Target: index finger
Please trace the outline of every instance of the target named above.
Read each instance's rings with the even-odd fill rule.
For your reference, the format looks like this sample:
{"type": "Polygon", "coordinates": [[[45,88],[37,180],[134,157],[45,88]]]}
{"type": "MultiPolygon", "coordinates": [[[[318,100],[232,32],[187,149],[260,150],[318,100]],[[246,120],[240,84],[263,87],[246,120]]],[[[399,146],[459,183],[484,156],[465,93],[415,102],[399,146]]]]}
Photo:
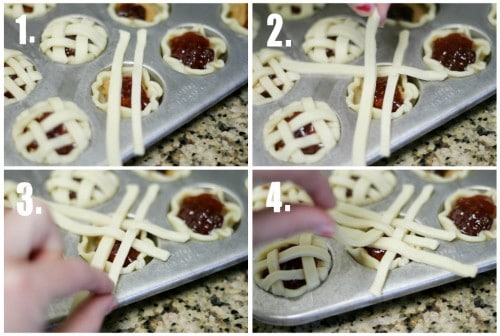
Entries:
{"type": "Polygon", "coordinates": [[[316,205],[326,209],[331,208],[335,206],[335,200],[329,185],[327,177],[319,171],[280,170],[254,170],[253,175],[254,182],[290,181],[294,182],[304,188],[311,197],[316,205]]]}

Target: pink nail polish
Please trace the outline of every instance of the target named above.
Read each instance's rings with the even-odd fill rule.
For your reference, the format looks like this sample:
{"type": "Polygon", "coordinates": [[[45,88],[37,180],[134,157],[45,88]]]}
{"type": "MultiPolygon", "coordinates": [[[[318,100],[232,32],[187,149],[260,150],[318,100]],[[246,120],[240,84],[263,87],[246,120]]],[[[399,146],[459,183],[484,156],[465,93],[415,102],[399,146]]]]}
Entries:
{"type": "Polygon", "coordinates": [[[371,4],[358,4],[360,5],[355,5],[355,9],[360,12],[366,13],[367,14],[371,13],[372,9],[373,9],[373,5],[371,4]]]}

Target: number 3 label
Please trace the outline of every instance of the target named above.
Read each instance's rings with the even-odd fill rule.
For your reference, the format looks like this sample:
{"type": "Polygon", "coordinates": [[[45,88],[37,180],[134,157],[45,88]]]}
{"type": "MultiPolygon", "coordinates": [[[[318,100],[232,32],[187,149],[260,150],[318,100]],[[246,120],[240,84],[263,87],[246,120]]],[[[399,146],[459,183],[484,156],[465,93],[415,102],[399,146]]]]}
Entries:
{"type": "Polygon", "coordinates": [[[21,194],[21,200],[23,201],[17,202],[17,211],[19,215],[24,216],[30,216],[33,210],[33,199],[32,201],[33,190],[31,184],[27,182],[22,182],[17,185],[17,192],[20,196],[21,194]]]}

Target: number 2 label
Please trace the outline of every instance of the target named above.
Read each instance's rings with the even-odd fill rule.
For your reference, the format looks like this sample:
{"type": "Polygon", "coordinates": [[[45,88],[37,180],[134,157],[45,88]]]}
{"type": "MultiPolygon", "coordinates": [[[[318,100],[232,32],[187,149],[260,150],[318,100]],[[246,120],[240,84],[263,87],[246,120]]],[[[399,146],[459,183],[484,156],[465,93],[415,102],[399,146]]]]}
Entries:
{"type": "MultiPolygon", "coordinates": [[[[273,28],[271,32],[267,41],[267,47],[282,47],[283,44],[281,40],[277,40],[283,26],[283,20],[280,14],[273,13],[268,16],[267,21],[267,25],[269,26],[273,26],[273,28]]],[[[285,43],[286,47],[291,47],[291,40],[286,40],[285,43]]]]}

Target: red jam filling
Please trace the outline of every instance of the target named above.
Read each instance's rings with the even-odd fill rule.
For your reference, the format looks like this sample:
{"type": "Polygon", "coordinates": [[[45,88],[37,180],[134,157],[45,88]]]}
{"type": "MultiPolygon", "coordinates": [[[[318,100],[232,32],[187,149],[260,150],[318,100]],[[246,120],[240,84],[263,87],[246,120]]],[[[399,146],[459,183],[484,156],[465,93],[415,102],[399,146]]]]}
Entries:
{"type": "Polygon", "coordinates": [[[139,4],[128,3],[124,4],[118,4],[115,8],[116,14],[119,16],[134,19],[146,20],[146,9],[141,5],[139,4]]]}
{"type": "MultiPolygon", "coordinates": [[[[124,262],[123,267],[126,267],[138,258],[139,254],[139,252],[133,248],[130,248],[130,249],[124,262]]],[[[115,242],[111,252],[108,258],[108,261],[113,262],[119,250],[121,243],[122,242],[116,241],[115,242]]]]}
{"type": "MultiPolygon", "coordinates": [[[[71,48],[65,47],[65,53],[67,57],[74,56],[75,54],[75,49],[71,48]]],[[[72,40],[76,40],[76,35],[69,35],[65,37],[72,40]]]]}
{"type": "MultiPolygon", "coordinates": [[[[313,125],[310,123],[301,127],[294,132],[294,137],[299,138],[316,133],[313,125]]],[[[318,151],[325,146],[322,144],[317,144],[306,147],[300,149],[304,154],[309,155],[315,154],[318,151]]],[[[285,143],[281,140],[274,145],[275,150],[277,151],[284,147],[285,143]]],[[[295,112],[290,116],[283,119],[288,122],[303,112],[295,112]]]]}
{"type": "Polygon", "coordinates": [[[468,65],[475,63],[476,59],[476,55],[473,49],[473,41],[462,34],[458,33],[452,33],[444,37],[436,39],[433,44],[432,58],[438,61],[447,68],[453,71],[465,71],[468,65]]]}
{"type": "MultiPolygon", "coordinates": [[[[373,107],[381,109],[383,104],[384,98],[385,93],[387,85],[388,77],[378,77],[376,82],[376,86],[374,98],[373,107]]],[[[397,84],[393,99],[392,112],[395,112],[404,102],[403,97],[400,86],[397,84]]]]}
{"type": "MultiPolygon", "coordinates": [[[[122,81],[121,96],[121,106],[131,108],[132,81],[132,77],[130,76],[125,76],[127,77],[123,77],[122,81]]],[[[141,110],[145,110],[143,109],[148,105],[150,101],[143,87],[141,85],[141,110]]]]}
{"type": "Polygon", "coordinates": [[[189,196],[183,199],[177,216],[185,221],[186,225],[193,231],[200,234],[207,235],[214,229],[222,227],[224,218],[224,213],[225,209],[223,204],[213,195],[207,193],[196,196],[189,196]]]}
{"type": "Polygon", "coordinates": [[[22,6],[24,13],[32,13],[33,11],[33,6],[30,6],[26,4],[23,4],[22,6]]]}
{"type": "MultiPolygon", "coordinates": [[[[50,139],[69,133],[64,125],[60,124],[47,132],[46,133],[47,138],[50,139]]],[[[74,144],[70,144],[56,149],[56,152],[61,155],[67,155],[72,151],[75,146],[74,144]]],[[[28,152],[32,152],[38,149],[38,144],[36,140],[35,140],[28,144],[26,148],[28,152]]],[[[41,122],[54,112],[45,112],[34,120],[41,122]]],[[[22,133],[26,133],[29,129],[25,128],[22,133]]]]}
{"type": "Polygon", "coordinates": [[[171,50],[171,56],[180,60],[183,64],[192,68],[193,69],[205,69],[206,65],[214,60],[214,51],[210,48],[210,44],[208,39],[194,32],[187,32],[182,35],[173,38],[168,42],[171,50]]]}
{"type": "Polygon", "coordinates": [[[493,223],[496,218],[496,206],[490,197],[482,195],[477,195],[470,197],[463,197],[458,199],[448,216],[462,233],[471,236],[477,236],[482,231],[491,229],[493,223]]]}

